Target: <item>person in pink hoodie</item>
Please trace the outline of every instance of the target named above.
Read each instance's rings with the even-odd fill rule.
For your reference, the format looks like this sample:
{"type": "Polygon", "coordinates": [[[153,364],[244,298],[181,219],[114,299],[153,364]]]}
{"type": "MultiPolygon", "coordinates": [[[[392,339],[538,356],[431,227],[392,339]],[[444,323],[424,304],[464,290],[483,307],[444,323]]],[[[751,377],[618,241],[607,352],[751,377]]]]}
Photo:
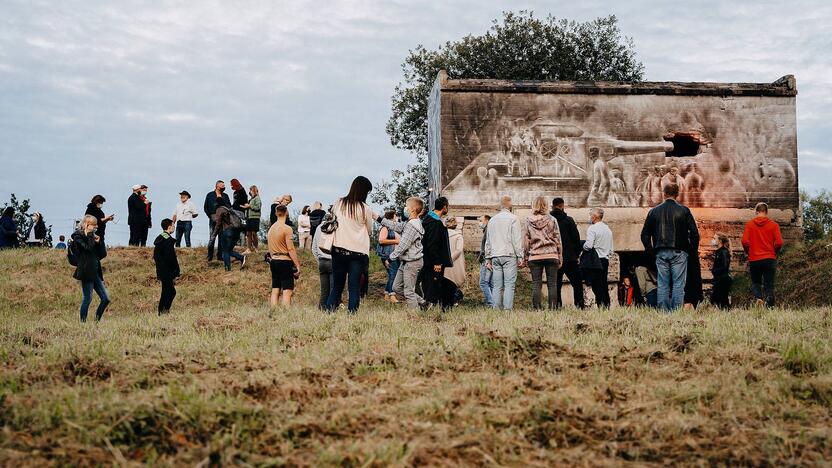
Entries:
{"type": "Polygon", "coordinates": [[[524,241],[524,263],[528,264],[531,272],[532,280],[532,296],[533,306],[536,310],[541,308],[541,299],[542,279],[544,270],[546,275],[548,298],[548,309],[556,309],[558,296],[557,285],[557,272],[560,267],[563,256],[563,247],[558,223],[556,219],[548,213],[548,204],[543,197],[536,197],[532,204],[532,215],[527,218],[524,241]]]}
{"type": "Polygon", "coordinates": [[[770,308],[774,307],[774,286],[777,254],[783,246],[783,242],[779,224],[768,217],[768,204],[760,202],[755,206],[755,217],[746,224],[743,234],[742,241],[743,248],[748,255],[749,265],[749,272],[752,283],[752,291],[759,306],[764,304],[770,308]]]}

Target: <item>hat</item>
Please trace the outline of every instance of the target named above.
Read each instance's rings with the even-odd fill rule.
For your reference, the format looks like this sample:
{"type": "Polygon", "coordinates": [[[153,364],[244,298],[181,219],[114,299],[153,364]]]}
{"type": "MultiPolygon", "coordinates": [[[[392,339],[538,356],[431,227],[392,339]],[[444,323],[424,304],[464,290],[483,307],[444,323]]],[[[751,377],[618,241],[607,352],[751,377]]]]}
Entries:
{"type": "Polygon", "coordinates": [[[184,195],[188,197],[189,198],[191,198],[191,196],[189,192],[185,190],[184,190],[178,194],[183,195],[184,195]]]}
{"type": "Polygon", "coordinates": [[[148,187],[148,186],[144,184],[141,184],[140,188],[143,189],[149,188],[148,187]]]}
{"type": "Polygon", "coordinates": [[[132,186],[132,190],[138,190],[142,188],[143,187],[139,184],[137,184],[132,186]]]}

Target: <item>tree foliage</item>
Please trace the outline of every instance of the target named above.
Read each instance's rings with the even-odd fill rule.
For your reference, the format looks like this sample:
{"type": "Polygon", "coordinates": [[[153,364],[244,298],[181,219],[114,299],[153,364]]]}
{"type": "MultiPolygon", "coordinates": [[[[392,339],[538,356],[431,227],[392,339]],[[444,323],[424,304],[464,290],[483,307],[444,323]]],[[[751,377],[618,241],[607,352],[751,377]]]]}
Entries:
{"type": "MultiPolygon", "coordinates": [[[[4,203],[3,210],[10,206],[15,209],[14,219],[21,234],[25,235],[33,224],[33,220],[29,211],[31,207],[29,199],[19,200],[13,192],[10,197],[9,203],[4,203]]],[[[46,233],[46,237],[43,245],[47,247],[52,247],[52,225],[47,225],[46,233]]]]}
{"type": "Polygon", "coordinates": [[[832,193],[822,189],[817,195],[812,196],[805,192],[801,192],[801,198],[803,213],[804,236],[807,241],[812,241],[829,238],[832,234],[832,193]]]}
{"type": "Polygon", "coordinates": [[[427,118],[428,96],[439,71],[445,69],[451,78],[485,78],[519,80],[589,80],[638,81],[642,79],[644,67],[637,59],[632,40],[622,35],[615,16],[600,17],[586,22],[577,22],[553,17],[537,18],[532,11],[505,12],[501,20],[494,20],[490,29],[483,35],[469,35],[457,41],[448,42],[432,51],[421,45],[410,51],[402,66],[403,80],[396,86],[392,98],[392,114],[385,129],[395,147],[416,153],[416,162],[403,171],[393,171],[391,181],[383,182],[374,195],[374,202],[400,205],[408,195],[426,194],[428,185],[427,166],[427,118]]]}

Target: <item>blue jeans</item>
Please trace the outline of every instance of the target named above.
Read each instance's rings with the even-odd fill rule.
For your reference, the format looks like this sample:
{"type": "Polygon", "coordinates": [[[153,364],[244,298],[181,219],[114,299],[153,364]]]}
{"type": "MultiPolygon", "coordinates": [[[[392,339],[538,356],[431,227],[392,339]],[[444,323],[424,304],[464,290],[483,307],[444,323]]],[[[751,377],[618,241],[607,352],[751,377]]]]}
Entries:
{"type": "Polygon", "coordinates": [[[226,229],[221,233],[220,242],[220,249],[226,270],[231,270],[231,259],[232,257],[242,262],[244,256],[234,251],[234,249],[236,234],[233,229],[226,229]]]}
{"type": "Polygon", "coordinates": [[[177,221],[176,228],[176,240],[175,244],[177,248],[180,246],[183,235],[184,235],[185,241],[187,247],[191,247],[191,239],[192,221],[177,221]]]}
{"type": "Polygon", "coordinates": [[[394,292],[393,286],[395,279],[399,266],[399,260],[389,260],[389,267],[386,268],[388,277],[385,289],[386,294],[393,294],[394,292]]]}
{"type": "Polygon", "coordinates": [[[493,308],[497,309],[512,310],[513,304],[518,267],[517,257],[496,257],[490,259],[492,266],[492,288],[491,292],[493,301],[493,308]]]}
{"type": "Polygon", "coordinates": [[[97,276],[93,281],[81,281],[82,295],[82,300],[80,308],[80,318],[81,322],[86,322],[89,307],[92,301],[92,296],[93,290],[98,295],[100,302],[96,312],[95,320],[100,321],[106,308],[110,304],[110,299],[108,293],[102,279],[97,276]]]}
{"type": "Polygon", "coordinates": [[[491,292],[492,284],[492,271],[486,268],[485,261],[480,266],[479,281],[479,285],[484,297],[485,302],[487,307],[493,307],[494,303],[491,292]]]}
{"type": "Polygon", "coordinates": [[[332,268],[333,282],[329,297],[327,301],[327,310],[334,311],[340,304],[343,291],[346,285],[348,292],[348,310],[351,314],[357,312],[360,303],[361,281],[361,276],[364,271],[367,256],[358,254],[346,255],[332,252],[332,268]]]}
{"type": "Polygon", "coordinates": [[[688,253],[684,251],[675,249],[659,249],[656,254],[656,262],[658,277],[658,296],[657,300],[660,308],[668,312],[681,307],[684,301],[684,294],[687,272],[688,253]]]}

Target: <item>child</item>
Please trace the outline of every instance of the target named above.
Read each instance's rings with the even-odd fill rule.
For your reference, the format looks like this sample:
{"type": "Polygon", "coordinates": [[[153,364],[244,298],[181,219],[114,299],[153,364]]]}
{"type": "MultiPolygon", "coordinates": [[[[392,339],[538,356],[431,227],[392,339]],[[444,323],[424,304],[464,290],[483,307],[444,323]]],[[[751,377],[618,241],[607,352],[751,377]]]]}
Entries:
{"type": "Polygon", "coordinates": [[[59,238],[59,242],[54,246],[54,249],[59,249],[64,250],[68,247],[65,241],[65,236],[60,234],[59,238]]]}
{"type": "Polygon", "coordinates": [[[425,300],[416,291],[416,284],[423,266],[423,252],[422,239],[425,232],[418,214],[423,211],[425,204],[421,198],[411,197],[406,202],[405,208],[409,215],[409,220],[405,222],[395,222],[389,219],[380,218],[376,220],[383,226],[402,235],[399,243],[389,257],[390,261],[399,261],[399,265],[394,281],[393,288],[395,293],[402,295],[405,299],[408,307],[412,309],[425,308],[425,300]]]}
{"type": "Polygon", "coordinates": [[[170,219],[165,218],[161,223],[163,231],[154,241],[154,247],[153,256],[156,267],[157,277],[161,283],[161,294],[158,307],[158,315],[168,314],[176,295],[175,284],[175,279],[180,276],[180,270],[177,258],[175,246],[176,241],[172,235],[175,229],[174,222],[170,219]]]}

